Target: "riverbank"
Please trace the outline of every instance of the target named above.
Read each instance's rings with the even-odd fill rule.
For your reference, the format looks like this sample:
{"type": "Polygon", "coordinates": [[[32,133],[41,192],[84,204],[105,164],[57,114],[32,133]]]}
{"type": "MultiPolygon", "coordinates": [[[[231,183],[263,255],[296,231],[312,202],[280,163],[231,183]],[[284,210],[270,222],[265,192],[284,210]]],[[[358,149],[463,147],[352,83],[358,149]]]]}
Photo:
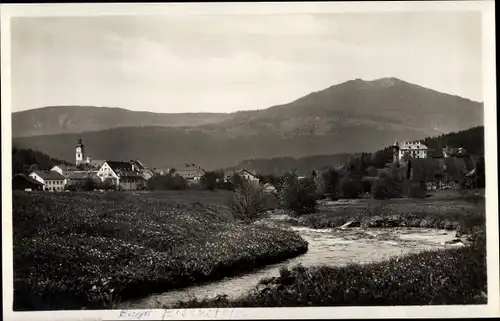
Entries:
{"type": "Polygon", "coordinates": [[[335,202],[325,202],[319,206],[317,212],[297,218],[288,217],[289,223],[299,226],[306,226],[318,229],[324,228],[347,227],[381,228],[386,227],[415,227],[456,230],[459,236],[467,234],[477,234],[485,224],[485,197],[464,198],[459,196],[443,198],[438,194],[425,199],[403,199],[381,200],[365,199],[343,200],[335,202]]]}
{"type": "Polygon", "coordinates": [[[298,229],[306,227],[326,231],[333,228],[339,231],[359,229],[366,230],[409,228],[439,228],[451,231],[457,229],[455,238],[449,243],[463,246],[459,248],[443,249],[395,257],[383,262],[367,264],[350,264],[342,267],[320,264],[310,267],[283,268],[278,277],[265,278],[247,294],[236,298],[222,295],[217,298],[198,298],[175,303],[172,308],[229,307],[340,306],[462,304],[478,304],[487,302],[486,275],[485,211],[484,198],[437,197],[419,200],[405,199],[379,201],[366,199],[324,203],[320,205],[317,213],[295,218],[280,210],[270,213],[271,220],[259,223],[270,226],[282,226],[291,225],[298,229]]]}
{"type": "Polygon", "coordinates": [[[280,272],[280,276],[264,280],[246,295],[236,298],[229,298],[225,296],[209,299],[195,299],[178,303],[172,308],[257,307],[296,307],[319,306],[370,306],[478,304],[487,304],[486,245],[483,239],[477,239],[472,245],[454,249],[430,251],[393,258],[385,262],[361,265],[354,264],[343,267],[322,266],[308,267],[296,266],[291,269],[283,268],[280,272]]]}
{"type": "Polygon", "coordinates": [[[291,258],[307,251],[307,243],[296,233],[268,227],[239,224],[233,219],[226,206],[211,196],[212,202],[199,202],[205,195],[191,196],[185,200],[178,196],[162,198],[160,194],[112,192],[107,193],[37,193],[13,192],[14,273],[14,310],[38,310],[93,309],[111,308],[120,301],[218,279],[227,276],[246,272],[259,267],[291,258]]]}
{"type": "Polygon", "coordinates": [[[382,262],[401,255],[439,249],[455,248],[467,245],[460,242],[452,242],[455,237],[455,231],[440,230],[419,228],[372,228],[368,229],[358,228],[336,229],[313,229],[305,227],[287,227],[296,232],[308,243],[308,251],[301,255],[245,274],[208,283],[151,295],[146,298],[125,302],[117,307],[124,309],[164,308],[175,304],[180,301],[188,301],[194,298],[200,300],[227,295],[228,299],[240,297],[250,291],[262,280],[279,276],[281,269],[300,264],[304,267],[312,267],[320,265],[335,267],[344,266],[352,264],[369,264],[377,262],[382,262]]]}

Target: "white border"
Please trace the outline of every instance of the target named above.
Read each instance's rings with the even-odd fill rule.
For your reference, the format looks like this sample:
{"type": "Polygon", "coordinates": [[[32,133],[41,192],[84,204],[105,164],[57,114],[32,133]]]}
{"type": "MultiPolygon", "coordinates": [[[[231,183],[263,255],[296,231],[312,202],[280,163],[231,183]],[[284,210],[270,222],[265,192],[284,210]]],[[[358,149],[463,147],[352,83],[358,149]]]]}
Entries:
{"type": "Polygon", "coordinates": [[[146,320],[171,319],[254,319],[269,318],[273,319],[342,318],[415,317],[438,317],[447,318],[500,316],[499,272],[497,154],[496,129],[495,27],[494,8],[494,1],[439,1],[434,2],[322,2],[272,3],[226,3],[146,4],[57,4],[1,5],[1,54],[2,178],[2,187],[3,296],[4,316],[5,320],[89,320],[138,319],[120,317],[121,310],[84,311],[12,312],[12,275],[11,160],[10,34],[9,18],[13,16],[73,16],[106,15],[168,14],[173,15],[198,14],[269,14],[273,13],[288,14],[359,12],[415,11],[480,11],[483,15],[483,82],[485,114],[485,149],[487,181],[486,197],[487,223],[488,305],[476,306],[374,307],[263,308],[242,309],[141,310],[151,312],[140,318],[146,320]]]}

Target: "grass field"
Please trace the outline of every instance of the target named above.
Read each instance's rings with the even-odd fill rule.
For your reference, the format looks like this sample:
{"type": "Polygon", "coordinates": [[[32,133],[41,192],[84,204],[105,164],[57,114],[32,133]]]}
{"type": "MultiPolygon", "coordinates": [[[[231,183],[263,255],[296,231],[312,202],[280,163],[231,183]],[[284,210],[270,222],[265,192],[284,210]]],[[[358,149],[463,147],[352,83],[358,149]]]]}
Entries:
{"type": "Polygon", "coordinates": [[[463,197],[457,194],[445,193],[441,195],[437,193],[428,198],[422,199],[406,199],[408,198],[385,200],[361,199],[335,202],[327,205],[319,205],[317,213],[301,217],[296,223],[314,228],[329,228],[338,227],[348,222],[352,222],[350,226],[375,227],[419,227],[455,230],[463,234],[472,233],[471,229],[483,227],[485,223],[485,197],[463,197]]]}
{"type": "Polygon", "coordinates": [[[295,256],[307,250],[307,243],[295,233],[264,227],[245,225],[235,222],[225,204],[229,196],[228,192],[205,192],[186,191],[180,192],[40,193],[14,192],[13,197],[14,270],[14,310],[36,310],[98,308],[110,307],[121,299],[128,299],[243,272],[259,266],[295,256]]]}

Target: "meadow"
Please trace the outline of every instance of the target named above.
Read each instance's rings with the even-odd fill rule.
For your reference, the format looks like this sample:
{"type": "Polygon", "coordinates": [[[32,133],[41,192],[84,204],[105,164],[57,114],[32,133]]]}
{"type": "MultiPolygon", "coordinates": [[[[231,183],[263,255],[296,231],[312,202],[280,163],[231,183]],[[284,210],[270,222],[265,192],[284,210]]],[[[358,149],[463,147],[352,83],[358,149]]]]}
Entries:
{"type": "Polygon", "coordinates": [[[425,199],[414,199],[404,198],[384,200],[364,199],[342,200],[328,204],[319,205],[316,212],[295,220],[295,224],[307,226],[313,228],[330,228],[339,227],[349,222],[350,228],[359,226],[367,228],[374,227],[416,227],[455,230],[460,234],[475,234],[484,229],[485,219],[485,198],[480,195],[463,195],[457,192],[445,191],[431,194],[425,199]]]}
{"type": "Polygon", "coordinates": [[[264,265],[287,259],[307,251],[307,243],[296,233],[260,226],[247,225],[235,221],[226,205],[229,194],[225,192],[80,192],[54,193],[20,192],[14,191],[13,196],[14,275],[14,310],[89,309],[111,308],[118,301],[144,296],[153,292],[161,292],[245,272],[264,265]]]}

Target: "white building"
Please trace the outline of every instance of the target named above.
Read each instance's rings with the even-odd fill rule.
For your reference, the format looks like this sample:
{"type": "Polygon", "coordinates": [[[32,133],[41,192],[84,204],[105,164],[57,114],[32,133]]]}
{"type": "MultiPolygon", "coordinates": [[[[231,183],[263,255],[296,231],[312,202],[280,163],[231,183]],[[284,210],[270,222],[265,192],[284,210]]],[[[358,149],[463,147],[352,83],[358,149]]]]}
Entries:
{"type": "Polygon", "coordinates": [[[180,176],[189,181],[189,180],[196,181],[201,180],[201,179],[205,173],[204,170],[196,166],[186,166],[182,168],[175,171],[175,174],[180,176]]]}
{"type": "Polygon", "coordinates": [[[401,161],[405,159],[405,156],[409,158],[427,158],[427,154],[428,150],[427,146],[419,142],[401,142],[395,141],[393,146],[394,152],[394,161],[401,161]]]}
{"type": "Polygon", "coordinates": [[[277,188],[273,185],[271,183],[267,183],[263,185],[262,191],[265,193],[275,193],[277,192],[277,188]]]}
{"type": "Polygon", "coordinates": [[[73,173],[79,170],[74,166],[62,164],[61,165],[57,165],[53,167],[50,171],[52,171],[56,172],[65,177],[65,179],[68,179],[71,175],[73,173]]]}
{"type": "Polygon", "coordinates": [[[143,188],[145,185],[145,180],[140,173],[135,164],[130,162],[116,161],[105,161],[97,173],[97,176],[103,181],[108,180],[111,184],[116,186],[124,190],[135,190],[143,188]]]}
{"type": "Polygon", "coordinates": [[[66,182],[66,178],[62,175],[55,171],[34,171],[28,176],[34,179],[43,184],[43,191],[63,191],[65,187],[66,182]]]}
{"type": "Polygon", "coordinates": [[[230,182],[233,175],[237,175],[241,177],[250,183],[254,185],[258,185],[260,184],[260,180],[256,172],[248,170],[244,168],[242,168],[237,170],[229,172],[225,174],[225,181],[230,182]]]}

